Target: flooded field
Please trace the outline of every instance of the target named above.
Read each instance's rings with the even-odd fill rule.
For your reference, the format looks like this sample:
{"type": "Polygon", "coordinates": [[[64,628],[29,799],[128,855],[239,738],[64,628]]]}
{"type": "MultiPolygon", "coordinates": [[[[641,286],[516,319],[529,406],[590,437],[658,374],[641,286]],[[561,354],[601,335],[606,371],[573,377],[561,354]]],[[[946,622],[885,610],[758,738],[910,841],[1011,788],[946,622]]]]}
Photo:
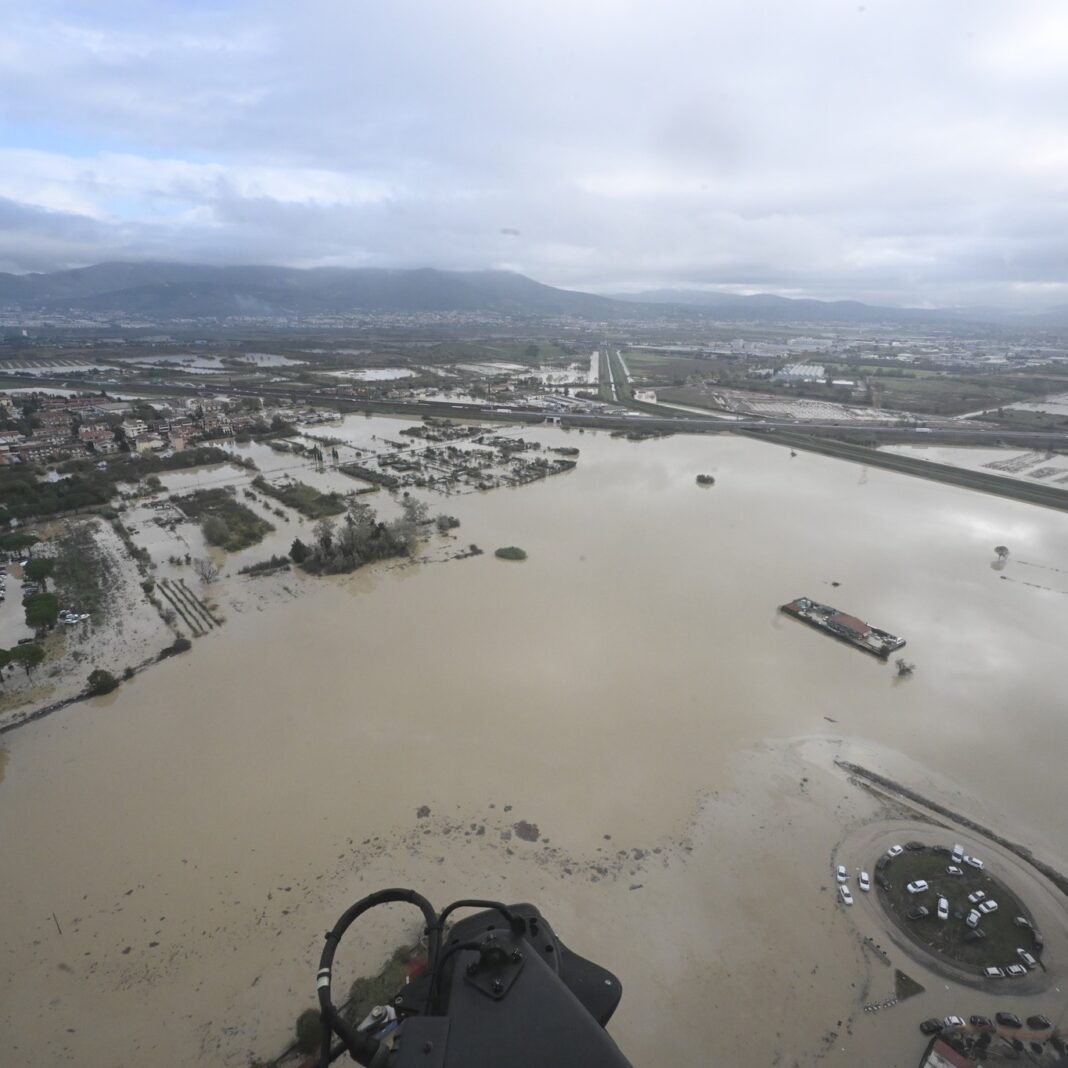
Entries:
{"type": "MultiPolygon", "coordinates": [[[[874,768],[1027,845],[1055,867],[1068,868],[1068,840],[1058,815],[1066,809],[1063,634],[1068,603],[1068,516],[1025,505],[729,436],[630,442],[596,434],[522,428],[523,437],[582,450],[576,470],[520,488],[427,500],[462,520],[454,541],[490,550],[476,559],[378,565],[341,580],[289,576],[299,596],[259,611],[250,609],[106,698],[77,705],[6,736],[0,831],[3,844],[0,1021],[11,1056],[40,1062],[236,1066],[285,1048],[297,1013],[311,1004],[321,934],[351,900],[382,885],[413,885],[439,903],[468,894],[537,902],[569,944],[618,973],[625,995],[610,1029],[635,1064],[899,1065],[919,1060],[922,1017],[995,1008],[991,994],[953,986],[895,945],[893,962],[925,985],[928,992],[876,1016],[861,1007],[893,990],[892,970],[864,953],[860,934],[887,942],[872,898],[847,911],[835,903],[831,858],[867,865],[892,840],[915,833],[915,819],[849,783],[835,756],[874,768]],[[907,638],[913,677],[779,614],[776,606],[806,594],[907,638]],[[520,564],[493,559],[492,548],[516,544],[530,555],[520,564]],[[537,842],[513,833],[519,819],[537,825],[537,842]],[[992,551],[1001,542],[1012,549],[1003,566],[992,551]],[[700,472],[714,474],[714,488],[694,485],[700,472]]],[[[1000,993],[995,1007],[1057,1016],[1067,973],[1063,902],[1037,877],[1025,882],[1047,934],[1047,985],[1000,993]]],[[[376,967],[415,921],[389,912],[345,944],[338,959],[351,976],[376,967]]],[[[366,450],[411,421],[351,417],[321,432],[366,450]]],[[[326,492],[346,476],[304,465],[292,475],[326,492]]],[[[256,444],[240,448],[265,469],[301,463],[256,444]]],[[[261,558],[298,532],[295,519],[262,544],[239,555],[261,558]]],[[[1012,859],[978,842],[973,846],[1013,873],[1012,859]]],[[[434,534],[426,550],[437,561],[447,540],[434,534]]]]}
{"type": "Polygon", "coordinates": [[[1045,480],[1051,483],[1062,483],[1068,480],[1068,457],[1039,450],[1017,450],[998,448],[943,446],[920,446],[910,445],[881,445],[882,450],[918,459],[960,467],[968,470],[985,471],[1026,481],[1045,480]]]}

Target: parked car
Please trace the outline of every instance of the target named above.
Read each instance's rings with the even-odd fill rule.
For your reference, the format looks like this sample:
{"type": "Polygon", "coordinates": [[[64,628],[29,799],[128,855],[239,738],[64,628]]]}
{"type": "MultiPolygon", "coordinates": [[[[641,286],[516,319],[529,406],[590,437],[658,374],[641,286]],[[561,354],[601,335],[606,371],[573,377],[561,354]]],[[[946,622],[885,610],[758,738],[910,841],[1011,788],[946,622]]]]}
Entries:
{"type": "Polygon", "coordinates": [[[994,900],[988,900],[980,903],[978,906],[979,911],[984,914],[992,913],[998,909],[998,903],[994,900]]]}
{"type": "Polygon", "coordinates": [[[1020,916],[1016,916],[1013,921],[1016,926],[1027,929],[1032,929],[1032,924],[1027,918],[1020,916]]]}
{"type": "Polygon", "coordinates": [[[868,873],[865,871],[860,871],[858,879],[858,884],[861,891],[866,892],[870,892],[870,879],[868,873]]]}
{"type": "Polygon", "coordinates": [[[930,1018],[920,1023],[920,1029],[923,1034],[928,1035],[938,1034],[943,1028],[943,1022],[936,1018],[930,1018]]]}
{"type": "Polygon", "coordinates": [[[917,880],[907,884],[906,890],[911,894],[923,893],[929,889],[928,883],[924,880],[917,880]]]}
{"type": "Polygon", "coordinates": [[[908,908],[906,912],[906,917],[911,920],[917,920],[925,918],[929,915],[929,910],[923,906],[915,905],[908,908]]]}
{"type": "Polygon", "coordinates": [[[905,848],[910,851],[924,851],[926,848],[925,844],[921,842],[913,840],[906,843],[905,848]]]}
{"type": "Polygon", "coordinates": [[[969,1022],[973,1027],[986,1028],[992,1028],[993,1025],[990,1019],[982,1015],[970,1015],[969,1022]]]}
{"type": "Polygon", "coordinates": [[[1002,1026],[1013,1028],[1020,1028],[1022,1024],[1019,1018],[1014,1014],[1010,1012],[997,1012],[995,1018],[997,1023],[1002,1026]]]}
{"type": "Polygon", "coordinates": [[[949,905],[948,901],[945,897],[941,897],[938,899],[937,910],[937,915],[940,920],[944,920],[948,919],[949,913],[949,905]]]}
{"type": "Polygon", "coordinates": [[[1023,963],[1030,969],[1036,968],[1038,963],[1034,956],[1022,948],[1017,948],[1017,953],[1023,963]]]}
{"type": "Polygon", "coordinates": [[[839,884],[846,882],[848,876],[846,869],[843,865],[836,865],[836,879],[839,884]]]}
{"type": "Polygon", "coordinates": [[[963,846],[959,844],[954,844],[951,855],[954,864],[959,864],[963,857],[963,846]]]}
{"type": "Polygon", "coordinates": [[[961,868],[955,865],[949,865],[946,870],[948,875],[953,876],[962,876],[963,872],[961,868]]]}
{"type": "Polygon", "coordinates": [[[1027,974],[1027,970],[1024,966],[1017,964],[1011,964],[1005,969],[1007,976],[1015,978],[1022,977],[1027,974]]]}
{"type": "Polygon", "coordinates": [[[953,1029],[965,1027],[965,1022],[962,1017],[954,1015],[949,1015],[944,1018],[943,1022],[945,1029],[953,1029]]]}
{"type": "Polygon", "coordinates": [[[1027,1022],[1028,1027],[1034,1030],[1046,1030],[1051,1029],[1052,1025],[1051,1021],[1043,1015],[1038,1014],[1028,1017],[1027,1022]]]}
{"type": "Polygon", "coordinates": [[[968,914],[965,921],[968,927],[976,928],[980,920],[981,915],[978,911],[973,909],[968,914]]]}
{"type": "Polygon", "coordinates": [[[895,844],[890,847],[887,851],[887,857],[897,857],[903,853],[903,847],[895,844]]]}
{"type": "Polygon", "coordinates": [[[964,942],[973,943],[984,940],[986,937],[985,931],[977,928],[967,930],[964,934],[964,942]]]}
{"type": "Polygon", "coordinates": [[[968,896],[968,900],[971,904],[975,904],[983,900],[986,896],[985,892],[981,890],[977,890],[968,896]]]}
{"type": "Polygon", "coordinates": [[[846,885],[843,884],[839,886],[840,897],[844,905],[851,906],[853,903],[853,898],[849,889],[846,885]]]}
{"type": "Polygon", "coordinates": [[[963,858],[963,862],[974,868],[981,870],[985,867],[984,862],[980,859],[976,857],[965,855],[963,858]]]}
{"type": "Polygon", "coordinates": [[[1002,968],[995,966],[988,966],[984,968],[984,976],[987,978],[1005,978],[1005,973],[1002,968]]]}

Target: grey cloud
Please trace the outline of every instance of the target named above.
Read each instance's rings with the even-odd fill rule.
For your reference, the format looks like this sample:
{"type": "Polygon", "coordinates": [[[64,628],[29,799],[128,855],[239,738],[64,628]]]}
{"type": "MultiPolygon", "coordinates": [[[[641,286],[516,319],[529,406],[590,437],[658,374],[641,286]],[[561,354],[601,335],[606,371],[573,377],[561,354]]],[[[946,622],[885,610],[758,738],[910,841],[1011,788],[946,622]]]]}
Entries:
{"type": "Polygon", "coordinates": [[[1062,18],[1060,6],[884,0],[867,4],[771,0],[755,5],[712,5],[694,0],[533,5],[312,0],[298,8],[278,0],[214,5],[83,5],[42,0],[12,16],[13,29],[0,53],[0,89],[9,119],[7,146],[22,147],[17,130],[58,158],[44,181],[0,177],[0,193],[26,204],[21,223],[3,221],[2,256],[24,270],[122,256],[214,261],[484,267],[506,262],[550,283],[602,289],[695,283],[920,303],[968,301],[973,293],[1016,297],[1018,287],[1060,281],[1065,261],[1063,171],[1068,132],[1068,72],[1049,62],[1031,68],[1015,54],[1043,19],[1062,18]],[[164,160],[218,165],[216,176],[178,171],[164,160]],[[100,166],[103,152],[128,154],[130,164],[100,166]],[[382,191],[365,197],[350,194],[348,178],[382,191]],[[50,214],[28,206],[40,202],[66,208],[50,214]],[[93,203],[92,219],[68,206],[93,203]]]}

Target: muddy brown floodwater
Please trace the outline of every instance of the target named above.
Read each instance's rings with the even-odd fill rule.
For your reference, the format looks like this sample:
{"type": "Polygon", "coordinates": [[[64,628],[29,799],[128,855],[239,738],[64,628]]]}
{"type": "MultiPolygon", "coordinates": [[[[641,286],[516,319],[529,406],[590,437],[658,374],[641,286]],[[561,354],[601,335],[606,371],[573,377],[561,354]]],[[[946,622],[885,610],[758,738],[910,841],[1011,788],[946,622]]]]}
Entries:
{"type": "MultiPolygon", "coordinates": [[[[11,734],[0,793],[1,1025],[11,1062],[238,1066],[284,1047],[298,1011],[312,1004],[321,933],[355,897],[382,885],[414,885],[440,904],[462,895],[536,901],[568,943],[617,972],[625,993],[611,1031],[635,1064],[912,1064],[923,1047],[915,1024],[925,1015],[984,1010],[894,947],[894,963],[921,980],[929,992],[876,1017],[860,1008],[893,990],[892,970],[864,954],[858,933],[880,933],[868,898],[850,912],[835,904],[831,863],[837,849],[884,847],[878,829],[910,825],[833,766],[837,754],[896,778],[1068,868],[1064,633],[1068,595],[1068,517],[1025,505],[728,436],[635,443],[545,429],[524,435],[582,448],[578,470],[534,485],[431,503],[461,518],[457,545],[522,545],[530,559],[519,565],[492,557],[366,570],[344,580],[304,581],[305,594],[270,611],[246,613],[107,698],[73,707],[11,734]],[[775,606],[802,594],[825,600],[907,638],[912,677],[778,614],[775,606]],[[997,543],[1013,550],[1005,571],[991,569],[997,543]],[[716,475],[709,491],[693,484],[700,471],[716,475]]],[[[390,911],[345,943],[338,960],[353,976],[376,966],[415,918],[390,911]]],[[[1063,975],[1062,901],[1048,907],[1051,998],[1063,975]]],[[[1012,994],[1000,1003],[1054,1015],[1057,1005],[1012,994]]]]}

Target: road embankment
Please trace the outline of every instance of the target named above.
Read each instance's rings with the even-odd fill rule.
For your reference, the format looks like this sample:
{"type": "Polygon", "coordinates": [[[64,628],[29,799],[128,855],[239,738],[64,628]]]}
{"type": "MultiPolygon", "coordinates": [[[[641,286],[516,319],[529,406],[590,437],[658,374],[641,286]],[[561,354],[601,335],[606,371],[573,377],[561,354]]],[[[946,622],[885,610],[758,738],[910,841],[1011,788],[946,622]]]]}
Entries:
{"type": "Polygon", "coordinates": [[[850,442],[776,430],[767,432],[742,432],[758,439],[914,476],[1068,512],[1068,491],[995,474],[970,470],[945,464],[884,452],[850,442]]]}

